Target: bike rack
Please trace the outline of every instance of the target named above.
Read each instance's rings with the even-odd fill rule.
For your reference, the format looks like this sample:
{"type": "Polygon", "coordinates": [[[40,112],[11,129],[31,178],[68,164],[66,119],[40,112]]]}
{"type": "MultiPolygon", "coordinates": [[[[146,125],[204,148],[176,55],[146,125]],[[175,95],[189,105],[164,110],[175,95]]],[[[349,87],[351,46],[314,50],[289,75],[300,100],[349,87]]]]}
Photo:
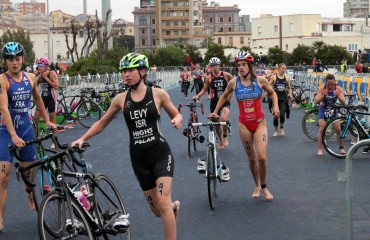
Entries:
{"type": "Polygon", "coordinates": [[[362,147],[370,145],[370,139],[368,139],[360,141],[351,147],[348,152],[345,161],[345,171],[343,172],[338,172],[338,181],[342,181],[346,182],[346,211],[347,215],[346,220],[347,227],[346,228],[347,236],[347,240],[353,240],[353,177],[352,158],[355,153],[362,147]]]}

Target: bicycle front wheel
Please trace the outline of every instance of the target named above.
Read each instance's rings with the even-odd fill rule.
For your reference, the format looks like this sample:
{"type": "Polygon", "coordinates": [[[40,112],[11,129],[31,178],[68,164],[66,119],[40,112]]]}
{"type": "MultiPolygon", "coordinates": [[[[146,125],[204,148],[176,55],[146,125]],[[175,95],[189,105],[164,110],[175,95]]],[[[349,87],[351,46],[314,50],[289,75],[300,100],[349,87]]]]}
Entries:
{"type": "Polygon", "coordinates": [[[79,105],[77,109],[77,118],[80,124],[85,127],[89,128],[102,117],[103,113],[102,109],[99,106],[99,105],[92,101],[84,101],[79,104],[79,105]]]}
{"type": "Polygon", "coordinates": [[[102,174],[97,174],[95,177],[97,186],[94,187],[95,205],[96,211],[98,214],[99,223],[103,230],[104,237],[111,239],[130,239],[130,227],[117,229],[113,228],[113,224],[115,219],[116,219],[121,215],[128,215],[125,207],[121,197],[117,189],[112,181],[106,176],[102,174]]]}
{"type": "Polygon", "coordinates": [[[315,108],[310,110],[305,113],[302,119],[302,128],[303,132],[309,139],[313,141],[317,141],[318,129],[318,108],[315,108]]]}
{"type": "Polygon", "coordinates": [[[216,168],[214,159],[213,146],[211,145],[209,145],[207,155],[207,177],[208,189],[208,193],[209,203],[212,210],[215,208],[216,202],[216,195],[217,181],[216,172],[215,168],[216,168]]]}
{"type": "Polygon", "coordinates": [[[346,117],[337,117],[328,122],[324,128],[323,133],[323,145],[326,151],[332,156],[336,158],[342,159],[346,158],[346,154],[340,153],[342,147],[347,152],[353,144],[357,143],[360,139],[360,128],[355,122],[351,122],[349,126],[347,121],[348,121],[346,117]],[[335,130],[335,126],[340,126],[338,131],[335,130]],[[348,129],[346,129],[347,125],[348,125],[348,129]]]}
{"type": "Polygon", "coordinates": [[[47,194],[42,201],[38,215],[38,222],[39,236],[41,240],[52,239],[94,239],[94,236],[82,209],[75,200],[71,199],[71,203],[73,210],[68,208],[66,197],[58,191],[52,191],[47,194]],[[72,225],[72,212],[74,221],[72,225]]]}

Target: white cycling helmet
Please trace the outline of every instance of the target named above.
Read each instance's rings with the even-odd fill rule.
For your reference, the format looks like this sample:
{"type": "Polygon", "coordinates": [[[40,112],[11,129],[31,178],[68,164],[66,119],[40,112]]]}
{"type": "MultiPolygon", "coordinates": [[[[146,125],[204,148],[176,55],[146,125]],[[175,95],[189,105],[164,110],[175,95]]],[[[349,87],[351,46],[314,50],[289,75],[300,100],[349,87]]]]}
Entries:
{"type": "Polygon", "coordinates": [[[212,65],[210,66],[215,65],[221,65],[221,60],[219,58],[215,57],[211,58],[209,61],[209,65],[212,65]]]}

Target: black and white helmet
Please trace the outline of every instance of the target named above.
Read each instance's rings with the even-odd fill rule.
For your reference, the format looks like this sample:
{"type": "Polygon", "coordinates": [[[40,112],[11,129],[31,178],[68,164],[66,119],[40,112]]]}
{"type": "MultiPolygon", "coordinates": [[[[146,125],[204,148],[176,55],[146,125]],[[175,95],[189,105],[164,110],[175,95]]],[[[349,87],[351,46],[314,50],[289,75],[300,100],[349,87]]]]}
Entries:
{"type": "Polygon", "coordinates": [[[211,58],[209,61],[209,65],[212,65],[210,66],[215,65],[221,65],[221,60],[219,58],[215,57],[211,58]]]}

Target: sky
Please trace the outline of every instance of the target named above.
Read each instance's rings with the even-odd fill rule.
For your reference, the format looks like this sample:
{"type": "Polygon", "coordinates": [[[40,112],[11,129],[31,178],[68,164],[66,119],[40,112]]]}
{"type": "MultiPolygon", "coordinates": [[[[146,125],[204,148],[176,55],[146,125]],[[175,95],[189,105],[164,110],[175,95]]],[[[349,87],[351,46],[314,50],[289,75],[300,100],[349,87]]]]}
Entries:
{"type": "MultiPolygon", "coordinates": [[[[271,14],[275,16],[297,14],[321,14],[322,17],[343,17],[343,4],[346,0],[309,0],[311,1],[303,0],[263,0],[260,2],[257,0],[236,0],[232,1],[228,0],[216,0],[214,1],[220,3],[220,6],[231,6],[238,2],[238,6],[241,10],[239,15],[250,15],[252,19],[258,17],[262,14],[271,14]]],[[[133,22],[134,18],[132,12],[136,6],[138,8],[140,4],[140,0],[111,0],[111,7],[113,11],[113,20],[120,18],[133,22]]],[[[83,0],[49,0],[49,10],[51,11],[59,9],[66,13],[75,15],[83,13],[83,0]]],[[[87,13],[90,14],[95,15],[95,10],[98,10],[99,17],[101,17],[101,4],[102,0],[87,0],[87,13]]],[[[27,2],[31,0],[13,0],[13,3],[23,2],[27,2]]],[[[48,2],[45,0],[37,0],[40,2],[48,2]]],[[[206,1],[209,3],[212,1],[208,0],[206,1]]]]}

